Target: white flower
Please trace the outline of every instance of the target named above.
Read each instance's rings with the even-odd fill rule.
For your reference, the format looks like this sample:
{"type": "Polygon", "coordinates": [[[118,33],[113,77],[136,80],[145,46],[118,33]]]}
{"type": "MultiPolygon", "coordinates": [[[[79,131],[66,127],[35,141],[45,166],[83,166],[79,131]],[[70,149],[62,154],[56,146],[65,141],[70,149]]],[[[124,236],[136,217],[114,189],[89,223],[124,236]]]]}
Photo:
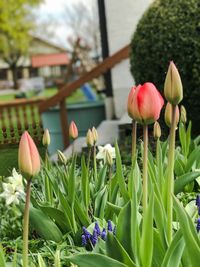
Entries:
{"type": "Polygon", "coordinates": [[[12,173],[12,174],[13,175],[7,178],[10,184],[11,183],[14,187],[16,192],[17,191],[21,193],[24,193],[24,188],[22,179],[22,175],[17,173],[16,169],[14,167],[12,173]]]}
{"type": "Polygon", "coordinates": [[[105,145],[104,147],[102,146],[98,146],[99,153],[98,151],[96,158],[100,160],[104,160],[104,164],[106,160],[106,151],[109,152],[109,153],[113,159],[114,158],[116,157],[115,152],[115,148],[113,147],[109,144],[105,145]]]}
{"type": "Polygon", "coordinates": [[[24,188],[21,175],[17,173],[15,169],[13,169],[12,174],[13,176],[8,177],[8,183],[2,183],[4,192],[0,194],[0,198],[1,197],[5,198],[6,202],[6,205],[10,205],[12,203],[19,204],[19,198],[21,198],[25,195],[24,190],[24,188]]]}

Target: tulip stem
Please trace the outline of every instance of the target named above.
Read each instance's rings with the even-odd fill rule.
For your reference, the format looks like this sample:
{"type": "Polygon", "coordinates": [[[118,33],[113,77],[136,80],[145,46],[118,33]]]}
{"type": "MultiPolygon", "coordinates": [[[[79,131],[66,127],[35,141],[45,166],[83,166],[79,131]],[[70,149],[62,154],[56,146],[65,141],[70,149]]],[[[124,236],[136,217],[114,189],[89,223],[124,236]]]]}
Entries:
{"type": "Polygon", "coordinates": [[[31,185],[31,180],[28,180],[27,182],[26,199],[24,213],[23,230],[23,267],[28,267],[28,243],[29,225],[29,207],[30,203],[31,185]]]}
{"type": "Polygon", "coordinates": [[[172,116],[170,133],[169,142],[169,147],[168,162],[168,166],[167,185],[167,220],[168,218],[167,227],[167,236],[169,244],[171,243],[172,239],[172,231],[173,211],[173,203],[174,183],[174,162],[175,146],[175,142],[176,122],[176,105],[172,105],[172,116]]]}
{"type": "Polygon", "coordinates": [[[143,138],[144,142],[143,155],[143,212],[145,213],[147,207],[148,195],[148,162],[148,125],[144,125],[143,128],[143,138]]]}
{"type": "Polygon", "coordinates": [[[96,145],[94,145],[93,148],[93,156],[94,164],[93,162],[94,168],[94,180],[97,181],[97,171],[96,156],[96,145]]]}
{"type": "Polygon", "coordinates": [[[136,155],[136,145],[137,129],[137,124],[135,120],[133,120],[132,123],[132,164],[134,163],[136,155]]]}

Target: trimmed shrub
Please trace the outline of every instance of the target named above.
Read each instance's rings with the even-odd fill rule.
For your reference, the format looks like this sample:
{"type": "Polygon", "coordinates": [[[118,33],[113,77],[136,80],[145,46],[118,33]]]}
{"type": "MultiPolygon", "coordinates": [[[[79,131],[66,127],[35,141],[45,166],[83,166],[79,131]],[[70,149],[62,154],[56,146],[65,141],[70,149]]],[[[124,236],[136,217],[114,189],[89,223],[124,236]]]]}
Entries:
{"type": "Polygon", "coordinates": [[[163,92],[164,81],[170,59],[173,60],[179,71],[182,79],[184,91],[184,99],[182,103],[186,108],[188,112],[188,118],[192,119],[194,128],[196,133],[200,133],[200,128],[198,125],[200,122],[200,0],[156,0],[144,14],[139,23],[131,41],[131,55],[130,59],[131,65],[131,71],[137,84],[151,81],[163,92]]]}

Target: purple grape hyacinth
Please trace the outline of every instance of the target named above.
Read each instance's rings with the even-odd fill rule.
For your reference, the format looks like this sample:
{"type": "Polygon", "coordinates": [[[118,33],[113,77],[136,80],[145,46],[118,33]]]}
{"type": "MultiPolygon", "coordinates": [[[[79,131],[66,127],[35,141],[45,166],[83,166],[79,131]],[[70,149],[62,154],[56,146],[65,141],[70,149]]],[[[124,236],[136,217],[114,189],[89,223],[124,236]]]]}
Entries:
{"type": "Polygon", "coordinates": [[[200,230],[200,218],[198,218],[197,221],[197,228],[196,226],[197,229],[198,234],[200,230]]]}
{"type": "Polygon", "coordinates": [[[90,233],[86,228],[87,227],[82,227],[83,234],[82,235],[82,245],[85,246],[90,245],[91,248],[91,245],[94,246],[97,244],[98,240],[98,238],[100,238],[105,241],[106,241],[107,235],[108,230],[110,232],[114,234],[112,235],[116,235],[116,226],[112,224],[111,220],[108,220],[107,225],[107,231],[105,227],[101,232],[101,230],[97,221],[96,223],[95,221],[95,225],[93,230],[93,234],[90,233]]]}

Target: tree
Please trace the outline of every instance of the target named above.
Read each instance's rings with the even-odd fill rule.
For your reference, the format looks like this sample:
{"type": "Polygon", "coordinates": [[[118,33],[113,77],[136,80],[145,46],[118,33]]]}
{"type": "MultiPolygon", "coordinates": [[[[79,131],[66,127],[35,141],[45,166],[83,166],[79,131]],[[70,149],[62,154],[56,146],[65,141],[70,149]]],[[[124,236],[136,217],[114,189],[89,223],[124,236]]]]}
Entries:
{"type": "Polygon", "coordinates": [[[34,18],[32,14],[32,8],[38,5],[42,0],[0,0],[0,57],[8,64],[11,71],[13,75],[14,88],[17,89],[17,66],[19,59],[27,54],[31,39],[30,33],[34,28],[34,18]]]}
{"type": "Polygon", "coordinates": [[[100,34],[99,27],[98,12],[97,5],[95,5],[94,1],[91,1],[91,5],[89,6],[85,4],[82,2],[77,3],[70,6],[66,6],[64,10],[64,19],[66,23],[66,25],[71,31],[72,35],[73,35],[75,40],[79,38],[83,40],[91,49],[95,58],[99,59],[98,58],[100,51],[100,34]]]}

